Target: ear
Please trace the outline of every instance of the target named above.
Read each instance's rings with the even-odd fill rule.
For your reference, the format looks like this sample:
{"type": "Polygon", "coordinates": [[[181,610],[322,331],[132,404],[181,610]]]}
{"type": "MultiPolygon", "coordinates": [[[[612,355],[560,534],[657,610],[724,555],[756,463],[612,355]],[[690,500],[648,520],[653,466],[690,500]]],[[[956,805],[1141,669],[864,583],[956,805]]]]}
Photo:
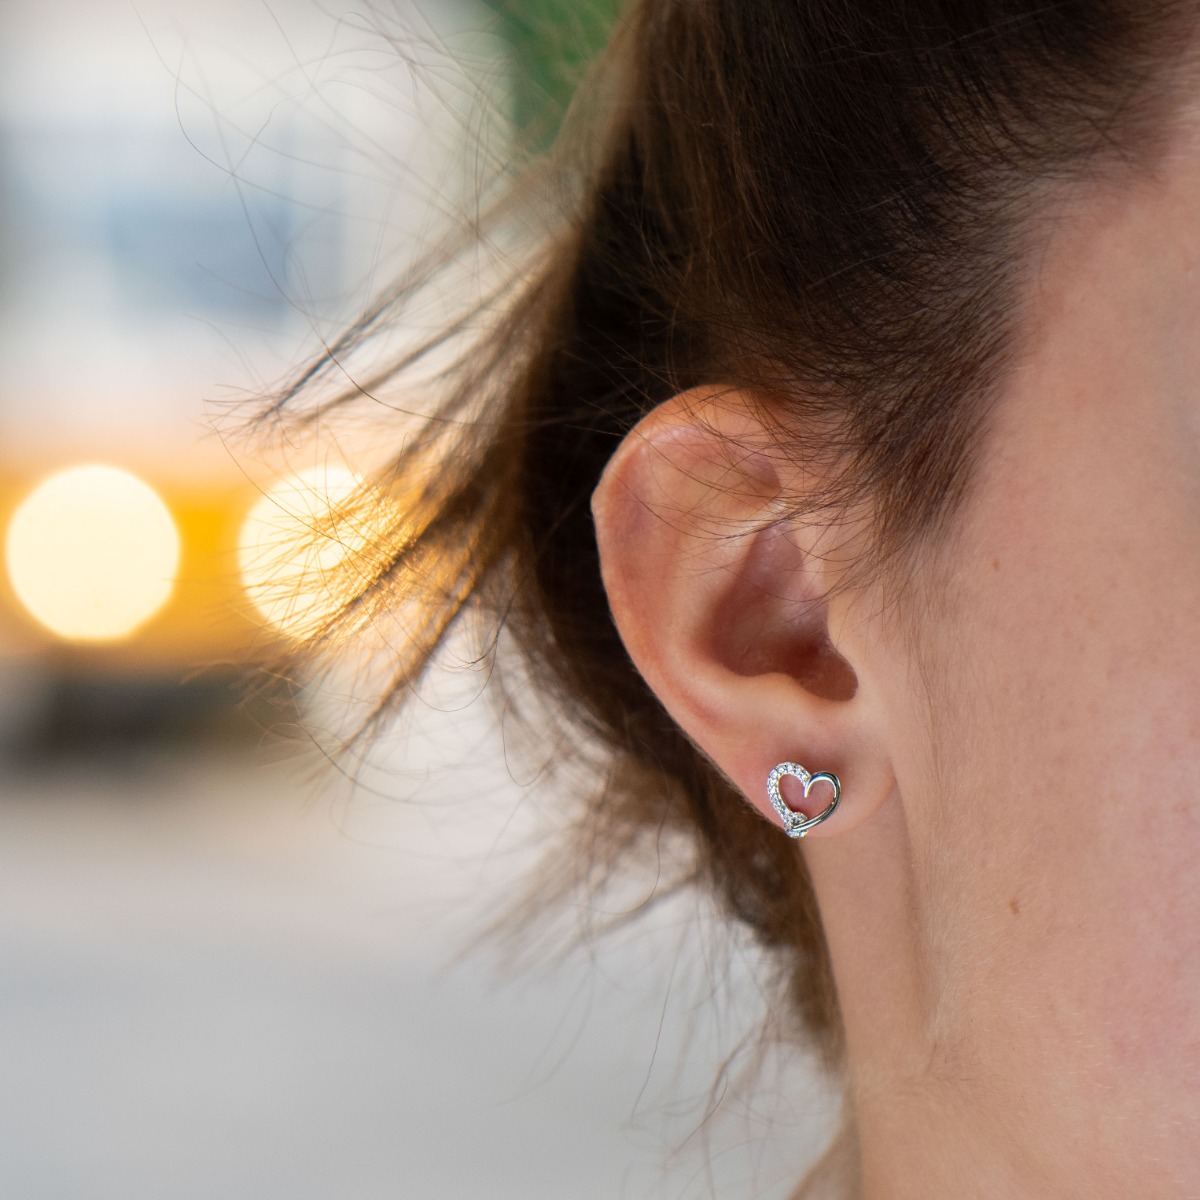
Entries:
{"type": "MultiPolygon", "coordinates": [[[[842,800],[830,820],[812,829],[811,838],[835,836],[870,818],[895,787],[881,716],[862,680],[869,672],[870,638],[854,638],[853,598],[829,590],[839,571],[828,527],[787,518],[786,499],[805,485],[804,467],[781,456],[753,402],[741,392],[706,389],[684,393],[654,410],[627,435],[606,469],[592,501],[605,586],[616,625],[637,668],[682,729],[770,822],[780,823],[767,798],[766,777],[778,762],[796,761],[812,772],[834,772],[842,783],[842,800]]],[[[827,806],[829,793],[819,786],[804,800],[798,781],[787,777],[783,793],[789,806],[810,816],[827,806]]]]}

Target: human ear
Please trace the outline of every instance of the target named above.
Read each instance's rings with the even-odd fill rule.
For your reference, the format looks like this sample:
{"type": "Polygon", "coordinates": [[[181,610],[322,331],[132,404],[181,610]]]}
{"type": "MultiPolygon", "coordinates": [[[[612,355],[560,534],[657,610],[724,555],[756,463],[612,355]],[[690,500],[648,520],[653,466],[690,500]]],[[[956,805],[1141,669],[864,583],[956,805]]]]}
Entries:
{"type": "MultiPolygon", "coordinates": [[[[795,761],[812,773],[834,772],[842,783],[842,800],[830,819],[812,830],[810,837],[832,837],[871,817],[895,785],[881,717],[863,678],[869,674],[870,639],[853,636],[852,600],[830,592],[835,568],[826,525],[788,516],[786,501],[803,470],[782,456],[753,401],[741,392],[704,389],[680,394],[656,408],[626,436],[605,471],[592,500],[603,578],[615,622],[634,664],[680,727],[769,821],[781,823],[767,797],[766,777],[777,763],[795,761]]],[[[823,784],[803,798],[797,779],[783,781],[787,804],[808,817],[825,807],[830,795],[823,784]]]]}

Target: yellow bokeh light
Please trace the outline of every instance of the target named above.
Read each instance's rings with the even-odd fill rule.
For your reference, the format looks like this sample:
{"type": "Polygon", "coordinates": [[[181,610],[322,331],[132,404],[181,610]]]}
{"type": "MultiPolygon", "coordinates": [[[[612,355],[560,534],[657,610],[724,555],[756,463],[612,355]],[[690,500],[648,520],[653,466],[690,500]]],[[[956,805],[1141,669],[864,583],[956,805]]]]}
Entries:
{"type": "Polygon", "coordinates": [[[131,473],[104,464],[72,467],[47,478],[28,495],[12,515],[7,529],[6,562],[11,585],[19,600],[36,620],[58,636],[73,641],[102,642],[127,638],[161,609],[172,593],[180,559],[180,538],[173,518],[155,491],[131,473]]]}
{"type": "Polygon", "coordinates": [[[363,550],[368,539],[348,506],[362,486],[362,480],[348,469],[333,466],[303,472],[280,481],[257,501],[244,520],[239,538],[239,565],[245,590],[259,613],[271,626],[292,637],[302,638],[317,631],[326,619],[336,613],[347,591],[342,567],[348,556],[363,550]]]}

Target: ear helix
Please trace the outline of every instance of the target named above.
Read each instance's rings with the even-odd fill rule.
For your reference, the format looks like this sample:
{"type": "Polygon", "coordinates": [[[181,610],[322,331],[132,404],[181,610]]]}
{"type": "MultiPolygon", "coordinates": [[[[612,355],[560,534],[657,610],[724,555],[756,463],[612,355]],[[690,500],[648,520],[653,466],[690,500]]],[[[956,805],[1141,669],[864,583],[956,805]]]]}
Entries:
{"type": "Polygon", "coordinates": [[[838,776],[829,772],[811,773],[802,766],[793,762],[783,762],[774,767],[768,776],[767,789],[770,802],[781,818],[785,833],[791,838],[803,838],[809,831],[828,819],[837,808],[841,794],[841,785],[838,776]],[[814,786],[822,781],[832,786],[832,798],[826,808],[810,818],[794,811],[784,802],[781,791],[781,781],[786,776],[792,776],[800,780],[803,786],[803,794],[806,799],[814,786]]]}

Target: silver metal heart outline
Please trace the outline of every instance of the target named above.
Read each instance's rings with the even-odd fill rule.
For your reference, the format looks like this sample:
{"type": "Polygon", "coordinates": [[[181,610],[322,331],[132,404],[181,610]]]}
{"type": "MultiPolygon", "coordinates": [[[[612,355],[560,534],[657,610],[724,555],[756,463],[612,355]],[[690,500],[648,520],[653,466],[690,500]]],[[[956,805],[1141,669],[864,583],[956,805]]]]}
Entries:
{"type": "Polygon", "coordinates": [[[813,828],[825,821],[834,813],[840,800],[841,790],[840,781],[836,775],[828,772],[812,773],[798,763],[784,762],[772,769],[768,778],[768,795],[772,805],[781,818],[785,832],[789,837],[802,838],[813,828]],[[790,809],[784,801],[781,792],[781,781],[786,776],[791,776],[801,781],[805,800],[816,783],[826,782],[831,785],[833,792],[832,800],[824,810],[809,818],[790,809]]]}

